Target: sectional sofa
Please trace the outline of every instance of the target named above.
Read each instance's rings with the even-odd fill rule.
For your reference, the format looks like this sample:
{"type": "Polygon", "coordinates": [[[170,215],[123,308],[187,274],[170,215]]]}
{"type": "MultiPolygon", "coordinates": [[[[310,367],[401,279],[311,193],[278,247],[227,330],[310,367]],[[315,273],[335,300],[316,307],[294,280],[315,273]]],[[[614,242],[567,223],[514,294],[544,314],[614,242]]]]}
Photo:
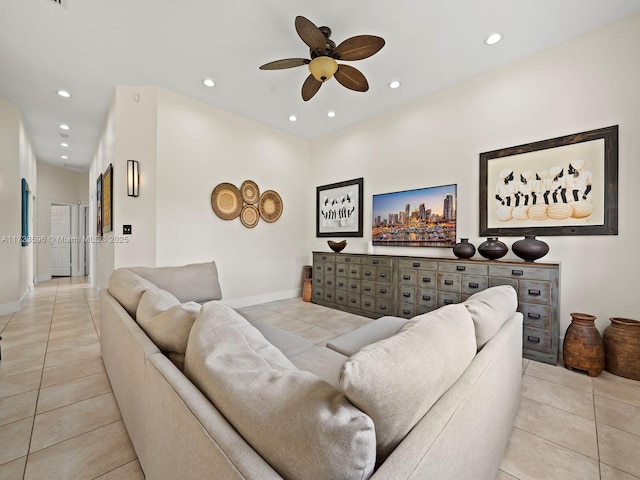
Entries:
{"type": "Polygon", "coordinates": [[[322,346],[239,313],[223,303],[215,262],[174,267],[117,269],[111,276],[108,289],[101,290],[101,348],[105,366],[126,426],[147,479],[380,479],[494,480],[520,403],[522,320],[514,290],[508,286],[492,287],[469,298],[464,304],[450,305],[410,320],[385,316],[322,346]]]}

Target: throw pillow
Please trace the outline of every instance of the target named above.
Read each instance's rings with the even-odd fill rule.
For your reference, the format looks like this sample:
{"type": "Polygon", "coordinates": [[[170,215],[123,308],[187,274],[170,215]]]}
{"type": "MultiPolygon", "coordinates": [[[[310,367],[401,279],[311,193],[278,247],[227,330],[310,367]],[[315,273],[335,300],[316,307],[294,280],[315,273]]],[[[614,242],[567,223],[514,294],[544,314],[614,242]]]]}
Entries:
{"type": "Polygon", "coordinates": [[[449,389],[466,369],[476,354],[476,347],[473,324],[470,314],[462,304],[447,306],[414,318],[406,323],[395,335],[365,347],[346,361],[340,375],[340,386],[350,401],[373,419],[377,438],[378,463],[383,462],[386,458],[445,391],[449,389]]]}
{"type": "Polygon", "coordinates": [[[191,329],[200,310],[201,306],[193,301],[182,304],[169,292],[154,287],[145,291],[140,300],[137,312],[137,322],[149,337],[164,354],[172,353],[185,354],[191,329]]]}
{"type": "Polygon", "coordinates": [[[471,315],[474,323],[476,336],[477,348],[479,350],[496,334],[501,327],[516,311],[518,304],[517,294],[514,288],[509,285],[503,285],[486,289],[475,294],[470,297],[463,303],[471,315]]]}
{"type": "Polygon", "coordinates": [[[254,449],[285,478],[304,480],[331,479],[366,479],[372,474],[375,463],[375,431],[371,419],[348,402],[342,393],[313,374],[298,369],[256,329],[234,310],[217,301],[213,301],[204,305],[192,329],[185,357],[185,374],[209,399],[254,449]]]}
{"type": "Polygon", "coordinates": [[[136,319],[136,311],[140,300],[144,292],[151,288],[156,288],[154,284],[131,271],[127,269],[118,269],[111,273],[109,280],[109,291],[113,297],[117,300],[134,320],[136,319]]]}

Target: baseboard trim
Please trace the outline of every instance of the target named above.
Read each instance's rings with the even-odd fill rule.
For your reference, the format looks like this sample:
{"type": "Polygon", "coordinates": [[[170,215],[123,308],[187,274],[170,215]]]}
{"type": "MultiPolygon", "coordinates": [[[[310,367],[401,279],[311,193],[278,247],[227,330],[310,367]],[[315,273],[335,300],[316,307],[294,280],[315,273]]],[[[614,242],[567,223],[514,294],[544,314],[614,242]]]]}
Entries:
{"type": "Polygon", "coordinates": [[[36,278],[36,282],[38,283],[51,280],[52,279],[51,275],[41,275],[36,278]]]}
{"type": "Polygon", "coordinates": [[[241,308],[249,306],[297,297],[302,296],[302,288],[295,289],[253,296],[233,298],[234,299],[223,299],[224,303],[234,308],[241,308]]]}
{"type": "Polygon", "coordinates": [[[21,301],[19,302],[13,302],[4,304],[0,304],[0,316],[5,315],[6,315],[17,312],[21,310],[21,301]]]}

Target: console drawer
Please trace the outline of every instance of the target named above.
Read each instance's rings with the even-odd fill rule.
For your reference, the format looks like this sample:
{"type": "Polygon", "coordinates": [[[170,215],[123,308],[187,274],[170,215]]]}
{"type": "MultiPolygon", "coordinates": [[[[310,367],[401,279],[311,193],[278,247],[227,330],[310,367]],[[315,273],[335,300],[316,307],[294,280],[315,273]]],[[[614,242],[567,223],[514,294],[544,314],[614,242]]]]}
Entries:
{"type": "Polygon", "coordinates": [[[438,290],[448,292],[461,292],[461,277],[459,274],[447,273],[438,273],[438,290]]]}
{"type": "Polygon", "coordinates": [[[470,295],[486,289],[488,286],[488,277],[484,276],[466,275],[461,276],[461,292],[470,295]]]}

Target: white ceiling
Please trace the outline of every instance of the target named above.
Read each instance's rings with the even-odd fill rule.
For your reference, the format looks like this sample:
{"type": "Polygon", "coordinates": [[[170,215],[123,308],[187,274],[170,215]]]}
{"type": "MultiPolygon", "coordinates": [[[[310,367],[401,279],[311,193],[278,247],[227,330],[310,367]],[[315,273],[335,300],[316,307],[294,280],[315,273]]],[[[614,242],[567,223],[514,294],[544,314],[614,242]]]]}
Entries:
{"type": "Polygon", "coordinates": [[[66,8],[51,0],[3,0],[0,15],[0,97],[20,107],[37,159],[61,166],[65,163],[87,167],[92,160],[115,86],[160,86],[310,140],[512,61],[557,44],[624,17],[640,12],[640,0],[368,0],[280,1],[234,0],[66,0],[66,8]],[[351,92],[331,79],[309,103],[301,100],[300,89],[308,73],[306,66],[286,70],[262,71],[257,67],[272,60],[294,57],[308,58],[308,49],[294,30],[294,17],[302,14],[318,26],[329,25],[335,43],[357,34],[381,35],[387,43],[375,56],[351,64],[364,72],[371,89],[365,93],[351,92]],[[483,43],[485,36],[495,31],[503,33],[503,41],[491,48],[483,43]],[[60,123],[70,124],[68,148],[61,148],[60,123]],[[58,89],[68,89],[74,96],[65,100],[55,94],[58,89]],[[395,78],[402,82],[401,88],[392,91],[386,85],[395,78]],[[209,76],[218,84],[213,88],[203,87],[202,80],[209,76]],[[328,110],[336,110],[336,118],[326,117],[328,110]],[[287,118],[294,113],[299,120],[292,124],[287,118]],[[59,159],[65,152],[70,160],[59,159]]]}

